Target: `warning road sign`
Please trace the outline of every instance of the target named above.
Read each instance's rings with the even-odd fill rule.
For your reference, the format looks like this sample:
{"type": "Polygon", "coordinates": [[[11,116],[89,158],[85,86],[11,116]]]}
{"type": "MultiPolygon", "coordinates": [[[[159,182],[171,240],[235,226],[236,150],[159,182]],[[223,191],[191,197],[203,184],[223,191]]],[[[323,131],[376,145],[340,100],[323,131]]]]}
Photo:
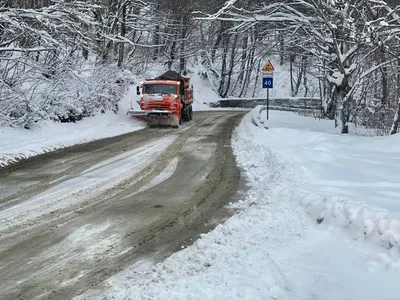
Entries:
{"type": "Polygon", "coordinates": [[[262,72],[271,72],[275,70],[275,69],[271,61],[269,59],[268,61],[264,67],[262,68],[262,72]]]}

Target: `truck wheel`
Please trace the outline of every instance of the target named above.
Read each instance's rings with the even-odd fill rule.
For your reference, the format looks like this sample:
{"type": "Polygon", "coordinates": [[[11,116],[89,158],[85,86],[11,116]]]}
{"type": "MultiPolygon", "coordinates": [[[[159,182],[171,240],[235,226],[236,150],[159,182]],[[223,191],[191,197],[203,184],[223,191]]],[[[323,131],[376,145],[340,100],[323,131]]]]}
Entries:
{"type": "Polygon", "coordinates": [[[190,105],[189,108],[189,120],[190,122],[193,118],[193,112],[192,105],[190,105]]]}
{"type": "Polygon", "coordinates": [[[186,122],[190,120],[189,106],[187,106],[183,109],[182,110],[181,117],[182,121],[185,121],[186,122]]]}
{"type": "Polygon", "coordinates": [[[189,121],[191,121],[191,114],[190,105],[189,105],[187,110],[188,120],[189,121]]]}
{"type": "Polygon", "coordinates": [[[184,120],[185,116],[185,110],[186,109],[182,108],[181,113],[180,122],[179,122],[181,125],[184,120]]]}

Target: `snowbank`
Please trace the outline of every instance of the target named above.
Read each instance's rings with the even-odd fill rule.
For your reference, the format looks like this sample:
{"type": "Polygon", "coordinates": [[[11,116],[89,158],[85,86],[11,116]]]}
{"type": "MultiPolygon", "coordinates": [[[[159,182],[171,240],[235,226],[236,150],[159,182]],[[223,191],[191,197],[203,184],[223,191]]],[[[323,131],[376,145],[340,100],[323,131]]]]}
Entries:
{"type": "Polygon", "coordinates": [[[331,122],[323,120],[317,121],[311,118],[300,117],[294,114],[281,112],[270,112],[270,121],[266,120],[265,110],[258,108],[253,111],[252,120],[260,127],[269,127],[265,134],[264,146],[272,147],[294,165],[297,173],[303,177],[301,183],[290,187],[291,198],[301,204],[316,223],[343,228],[352,239],[366,242],[380,246],[387,250],[380,254],[377,259],[387,264],[400,265],[400,179],[397,174],[400,167],[400,157],[398,153],[398,146],[400,142],[400,136],[377,137],[344,136],[334,133],[331,122]]]}
{"type": "Polygon", "coordinates": [[[4,166],[23,158],[27,158],[47,152],[82,143],[123,134],[144,128],[145,125],[141,122],[131,119],[125,115],[128,108],[128,100],[133,93],[134,88],[131,88],[120,103],[120,109],[118,115],[110,112],[93,117],[87,118],[75,123],[55,123],[51,121],[41,121],[38,126],[29,130],[6,127],[0,127],[0,166],[4,166]]]}
{"type": "MultiPolygon", "coordinates": [[[[339,192],[349,192],[345,186],[329,191],[329,178],[333,183],[340,175],[345,180],[356,182],[355,176],[365,173],[364,184],[376,178],[367,176],[378,173],[376,167],[380,162],[375,160],[384,157],[388,159],[383,165],[389,167],[392,175],[399,166],[387,164],[392,159],[381,152],[381,143],[386,143],[385,151],[393,154],[394,147],[393,142],[398,141],[399,137],[374,137],[340,136],[329,121],[303,117],[287,112],[272,111],[268,122],[264,110],[256,109],[245,117],[238,129],[237,139],[234,144],[238,162],[245,171],[250,185],[250,195],[246,200],[234,205],[246,212],[255,207],[269,211],[256,222],[254,217],[254,230],[265,230],[270,240],[264,244],[281,272],[289,283],[295,299],[397,299],[399,290],[395,279],[400,275],[399,264],[396,260],[398,249],[389,250],[378,243],[366,243],[362,232],[357,239],[354,231],[349,230],[345,223],[340,224],[329,222],[337,216],[321,220],[320,216],[323,210],[318,204],[324,204],[322,194],[333,196],[337,196],[339,192]],[[340,153],[344,146],[350,147],[352,152],[348,161],[339,162],[346,153],[340,153]],[[371,160],[359,160],[363,154],[368,153],[371,160]],[[317,184],[324,178],[327,190],[317,184]],[[261,121],[262,127],[255,126],[254,119],[261,121]],[[369,163],[362,169],[358,163],[369,163]],[[306,221],[307,214],[310,222],[306,221]]],[[[359,196],[355,209],[362,211],[366,204],[361,202],[372,189],[372,185],[370,190],[359,196]]],[[[391,219],[386,225],[398,227],[396,219],[391,219]]],[[[374,211],[378,213],[383,210],[375,206],[374,211]]],[[[398,208],[397,200],[390,203],[398,208]]],[[[391,229],[387,233],[392,234],[391,229]]]]}

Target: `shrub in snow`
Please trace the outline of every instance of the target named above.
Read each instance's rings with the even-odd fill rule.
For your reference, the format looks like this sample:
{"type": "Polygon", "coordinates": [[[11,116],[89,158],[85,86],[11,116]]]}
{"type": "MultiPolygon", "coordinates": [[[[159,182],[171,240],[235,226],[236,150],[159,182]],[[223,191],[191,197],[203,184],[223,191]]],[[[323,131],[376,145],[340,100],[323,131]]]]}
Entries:
{"type": "Polygon", "coordinates": [[[115,65],[104,65],[92,63],[86,63],[79,67],[66,65],[50,75],[39,69],[31,69],[16,78],[14,84],[5,86],[4,81],[0,89],[0,96],[3,100],[0,104],[0,125],[8,125],[14,127],[22,127],[29,128],[34,123],[42,119],[48,119],[58,122],[76,122],[86,117],[109,111],[117,112],[119,101],[129,85],[134,81],[132,72],[126,70],[120,71],[115,65]]]}

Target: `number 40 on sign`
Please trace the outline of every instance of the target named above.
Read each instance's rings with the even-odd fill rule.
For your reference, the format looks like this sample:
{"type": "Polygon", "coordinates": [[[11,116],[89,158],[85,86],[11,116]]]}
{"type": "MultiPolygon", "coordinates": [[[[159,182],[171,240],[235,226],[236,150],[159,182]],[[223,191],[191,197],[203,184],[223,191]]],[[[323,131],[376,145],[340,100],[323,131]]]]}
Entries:
{"type": "Polygon", "coordinates": [[[265,77],[264,75],[263,80],[263,88],[268,89],[272,89],[273,87],[273,77],[265,77]]]}

